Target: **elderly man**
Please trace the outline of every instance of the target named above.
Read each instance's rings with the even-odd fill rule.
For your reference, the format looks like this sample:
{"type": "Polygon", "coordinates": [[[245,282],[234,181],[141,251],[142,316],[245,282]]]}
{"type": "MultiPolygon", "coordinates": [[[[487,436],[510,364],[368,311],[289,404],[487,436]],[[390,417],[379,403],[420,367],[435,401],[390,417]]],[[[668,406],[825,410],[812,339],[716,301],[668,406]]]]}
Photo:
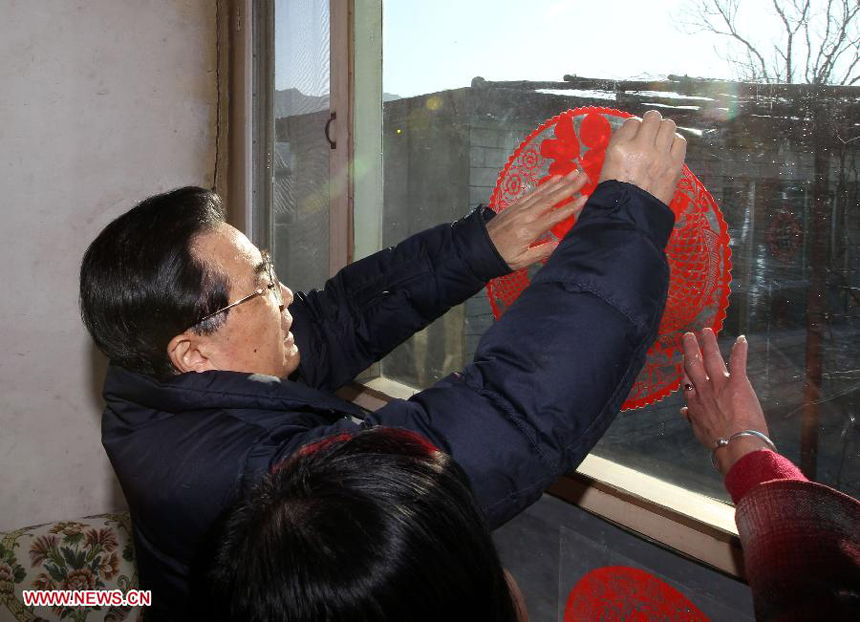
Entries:
{"type": "Polygon", "coordinates": [[[495,217],[484,208],[452,224],[436,227],[342,269],[319,291],[295,294],[277,281],[269,258],[225,221],[218,196],[198,188],[186,188],[149,198],[108,225],[87,250],[81,269],[81,314],[94,340],[111,361],[104,389],[103,441],[132,512],[141,587],[153,590],[153,611],[163,620],[189,612],[189,577],[208,531],[238,493],[304,444],[334,433],[382,424],[414,430],[460,462],[491,527],[500,525],[532,502],[560,474],[576,466],[604,432],[626,396],[657,333],[668,287],[668,267],[663,250],[675,220],[667,207],[680,174],[686,148],[673,123],[650,111],[642,120],[630,119],[616,132],[608,148],[600,183],[592,196],[552,209],[584,185],[584,174],[552,179],[495,217]],[[395,400],[369,416],[331,393],[431,321],[477,292],[490,279],[545,257],[555,250],[523,295],[483,337],[472,363],[407,401],[395,400]],[[531,246],[551,225],[582,209],[577,224],[558,246],[531,246]]]}

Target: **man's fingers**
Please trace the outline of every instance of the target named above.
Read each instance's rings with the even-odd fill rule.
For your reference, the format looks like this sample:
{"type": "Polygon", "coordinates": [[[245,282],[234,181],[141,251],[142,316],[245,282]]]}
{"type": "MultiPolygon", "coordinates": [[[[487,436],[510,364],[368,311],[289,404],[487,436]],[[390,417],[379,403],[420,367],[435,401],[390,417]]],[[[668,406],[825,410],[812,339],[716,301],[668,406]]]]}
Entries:
{"type": "Polygon", "coordinates": [[[565,196],[573,194],[579,191],[588,181],[588,177],[577,169],[560,179],[560,184],[556,187],[550,190],[546,195],[555,195],[560,194],[565,196]]]}
{"type": "Polygon", "coordinates": [[[543,233],[560,222],[572,216],[578,215],[582,210],[588,198],[587,196],[579,196],[571,202],[558,208],[548,210],[539,221],[536,221],[537,226],[535,232],[536,236],[543,233]]]}
{"type": "Polygon", "coordinates": [[[624,122],[620,128],[613,133],[611,140],[617,142],[631,140],[636,136],[639,130],[642,120],[636,117],[630,117],[624,122]]]}
{"type": "Polygon", "coordinates": [[[581,174],[580,170],[575,170],[564,176],[554,176],[533,190],[528,194],[523,196],[518,202],[521,209],[529,209],[536,206],[545,204],[555,194],[563,195],[551,202],[550,205],[559,201],[565,195],[571,194],[579,190],[587,181],[586,176],[581,174]]]}
{"type": "Polygon", "coordinates": [[[504,211],[511,213],[527,209],[539,202],[544,196],[560,187],[565,178],[561,176],[552,176],[545,182],[527,191],[504,211]]]}
{"type": "Polygon", "coordinates": [[[564,179],[569,179],[570,187],[571,192],[578,192],[585,186],[588,181],[588,176],[579,170],[574,171],[568,176],[564,179]]]}
{"type": "Polygon", "coordinates": [[[547,257],[554,247],[541,248],[533,252],[528,246],[551,228],[556,222],[567,218],[581,210],[582,204],[574,195],[587,183],[587,176],[579,171],[573,171],[566,176],[553,176],[538,187],[523,195],[487,223],[487,231],[493,244],[512,270],[520,269],[533,262],[547,257]],[[545,214],[560,212],[553,223],[546,220],[545,214]],[[560,203],[567,203],[559,208],[552,208],[560,203]]]}
{"type": "Polygon", "coordinates": [[[746,368],[747,364],[748,344],[745,336],[741,335],[737,339],[732,348],[729,365],[730,371],[732,376],[736,376],[740,378],[746,378],[747,372],[746,368]]]}
{"type": "Polygon", "coordinates": [[[588,196],[582,196],[572,197],[565,193],[558,196],[552,196],[553,201],[544,207],[544,211],[542,215],[547,217],[541,219],[542,221],[551,220],[562,220],[570,215],[581,211],[588,199],[588,196]],[[565,201],[569,201],[561,205],[557,205],[565,201]],[[564,213],[564,216],[559,216],[559,213],[564,213]]]}
{"type": "Polygon", "coordinates": [[[670,155],[675,162],[683,163],[686,154],[687,142],[685,138],[679,134],[675,134],[673,140],[670,152],[670,155]]]}
{"type": "MultiPolygon", "coordinates": [[[[546,193],[540,197],[540,203],[542,207],[547,208],[552,206],[577,192],[584,186],[587,181],[587,175],[579,174],[568,183],[561,184],[551,189],[546,193]]],[[[567,180],[568,176],[563,179],[567,180]]]]}
{"type": "Polygon", "coordinates": [[[660,124],[656,138],[656,146],[662,151],[670,151],[674,140],[676,128],[675,122],[670,119],[664,119],[660,124]]]}
{"type": "Polygon", "coordinates": [[[642,123],[637,134],[637,140],[641,140],[646,144],[654,144],[662,121],[662,116],[657,110],[649,110],[643,117],[642,123]]]}
{"type": "Polygon", "coordinates": [[[569,205],[571,208],[574,215],[578,215],[583,209],[589,198],[589,195],[582,195],[575,198],[569,205]]]}
{"type": "Polygon", "coordinates": [[[540,197],[536,202],[531,204],[526,208],[530,213],[527,221],[535,238],[543,233],[554,224],[570,216],[579,212],[587,199],[587,197],[579,197],[573,198],[573,195],[581,189],[587,181],[587,175],[580,174],[570,185],[566,184],[561,185],[540,197]],[[555,206],[567,200],[570,202],[556,208],[555,206]],[[554,221],[548,224],[549,220],[554,221]]]}
{"type": "Polygon", "coordinates": [[[571,184],[577,181],[577,179],[581,176],[581,172],[578,168],[562,176],[554,176],[548,181],[538,187],[538,191],[542,190],[546,193],[554,191],[561,187],[567,187],[571,184]]]}
{"type": "Polygon", "coordinates": [[[725,379],[729,376],[724,361],[720,352],[716,336],[711,328],[705,328],[702,332],[700,342],[702,350],[704,367],[707,374],[712,380],[725,379]]]}
{"type": "Polygon", "coordinates": [[[684,355],[684,370],[695,388],[696,391],[701,391],[706,388],[708,382],[708,378],[702,362],[702,356],[697,339],[693,333],[688,332],[683,335],[682,340],[684,355]]]}

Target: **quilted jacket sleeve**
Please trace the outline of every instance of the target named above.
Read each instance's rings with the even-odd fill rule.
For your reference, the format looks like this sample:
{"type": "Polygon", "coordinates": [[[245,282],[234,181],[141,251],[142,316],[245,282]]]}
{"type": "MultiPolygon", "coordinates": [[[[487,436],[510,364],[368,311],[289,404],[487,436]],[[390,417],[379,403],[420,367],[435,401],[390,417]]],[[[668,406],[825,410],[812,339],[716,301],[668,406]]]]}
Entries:
{"type": "Polygon", "coordinates": [[[323,289],[297,294],[289,309],[294,318],[292,331],[302,355],[302,361],[295,379],[315,388],[334,391],[428,324],[479,291],[489,280],[508,272],[509,268],[493,246],[486,229],[485,220],[493,216],[489,210],[479,209],[459,221],[435,227],[410,237],[396,246],[388,248],[347,266],[328,281],[323,289]]]}
{"type": "Polygon", "coordinates": [[[470,478],[475,494],[492,527],[499,526],[535,500],[557,476],[575,467],[599,439],[619,409],[643,365],[646,351],[655,339],[667,295],[669,272],[664,250],[674,222],[672,211],[653,197],[628,183],[606,182],[597,187],[576,224],[516,303],[483,335],[473,362],[461,372],[450,376],[407,401],[395,400],[371,415],[364,423],[400,426],[419,431],[458,461],[470,478]]]}

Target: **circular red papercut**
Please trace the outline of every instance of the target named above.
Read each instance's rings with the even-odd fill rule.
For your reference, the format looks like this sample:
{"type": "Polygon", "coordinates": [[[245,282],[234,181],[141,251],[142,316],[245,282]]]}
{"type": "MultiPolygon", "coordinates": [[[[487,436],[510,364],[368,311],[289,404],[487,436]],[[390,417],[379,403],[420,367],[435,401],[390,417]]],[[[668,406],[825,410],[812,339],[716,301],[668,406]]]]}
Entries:
{"type": "MultiPolygon", "coordinates": [[[[715,201],[695,175],[685,165],[670,207],[677,219],[666,249],[671,272],[668,298],[657,339],[648,352],[645,364],[621,410],[645,406],[665,397],[680,387],[682,358],[681,337],[685,332],[711,327],[716,333],[721,329],[728,303],[731,263],[727,226],[715,201]]],[[[611,134],[631,114],[614,109],[587,107],[569,110],[547,121],[530,134],[513,153],[499,176],[490,200],[490,207],[497,212],[505,209],[528,190],[543,183],[553,175],[562,175],[579,168],[589,177],[581,193],[590,195],[596,187],[611,134]]],[[[498,320],[531,281],[529,269],[523,269],[491,281],[486,287],[493,313],[498,320]]],[[[550,235],[560,240],[575,223],[573,217],[553,227],[550,235]]]]}
{"type": "Polygon", "coordinates": [[[564,615],[564,622],[585,622],[595,620],[607,622],[708,622],[708,617],[683,594],[672,586],[647,572],[632,567],[612,566],[597,569],[586,574],[569,593],[564,615]]]}

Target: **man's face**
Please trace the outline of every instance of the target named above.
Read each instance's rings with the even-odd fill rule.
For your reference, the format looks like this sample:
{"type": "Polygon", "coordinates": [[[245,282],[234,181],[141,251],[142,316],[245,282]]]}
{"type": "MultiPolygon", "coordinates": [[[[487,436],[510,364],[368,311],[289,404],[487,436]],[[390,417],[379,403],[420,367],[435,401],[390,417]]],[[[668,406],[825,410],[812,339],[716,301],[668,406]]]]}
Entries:
{"type": "MultiPolygon", "coordinates": [[[[293,299],[293,293],[281,284],[284,306],[279,306],[271,289],[261,296],[257,296],[230,309],[224,324],[208,337],[206,357],[213,369],[264,374],[285,378],[298,368],[300,355],[291,332],[292,317],[287,310],[293,299]]],[[[197,237],[191,251],[201,260],[207,262],[227,278],[230,289],[229,302],[233,302],[253,293],[257,287],[267,288],[270,284],[260,251],[240,232],[232,226],[222,223],[215,230],[197,237]]]]}

